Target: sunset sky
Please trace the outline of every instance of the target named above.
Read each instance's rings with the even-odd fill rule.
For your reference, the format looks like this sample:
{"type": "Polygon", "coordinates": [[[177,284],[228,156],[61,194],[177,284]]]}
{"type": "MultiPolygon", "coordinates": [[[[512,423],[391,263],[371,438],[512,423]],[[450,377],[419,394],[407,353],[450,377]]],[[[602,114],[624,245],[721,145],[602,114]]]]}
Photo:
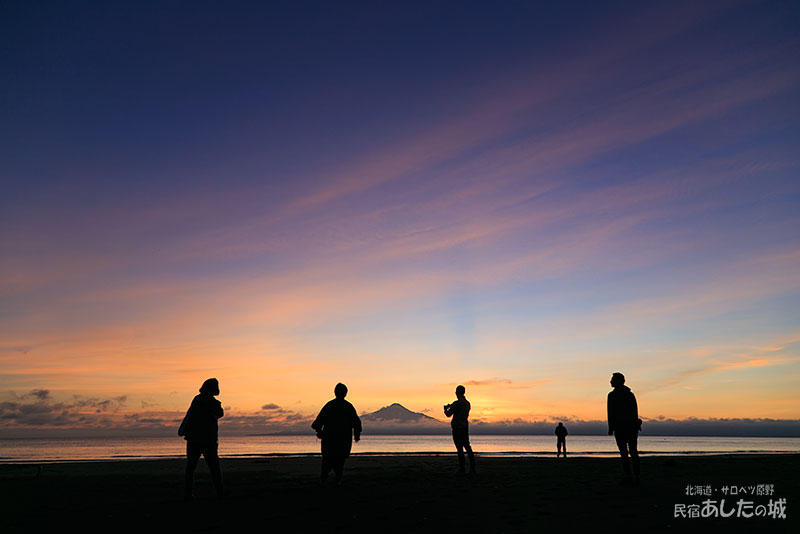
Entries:
{"type": "Polygon", "coordinates": [[[611,372],[624,372],[646,418],[800,418],[800,6],[791,2],[74,2],[2,2],[0,16],[0,429],[172,428],[205,378],[218,377],[228,424],[267,429],[307,419],[331,397],[335,382],[344,382],[359,413],[396,402],[438,418],[457,384],[465,384],[475,420],[500,423],[564,419],[603,420],[611,372]]]}

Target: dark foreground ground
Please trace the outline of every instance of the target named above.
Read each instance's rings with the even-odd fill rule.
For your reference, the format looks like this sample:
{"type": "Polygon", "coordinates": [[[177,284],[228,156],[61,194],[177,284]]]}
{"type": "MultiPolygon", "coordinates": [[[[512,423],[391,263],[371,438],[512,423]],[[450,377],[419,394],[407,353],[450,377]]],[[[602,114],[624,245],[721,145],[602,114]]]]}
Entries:
{"type": "Polygon", "coordinates": [[[477,476],[455,474],[455,457],[352,457],[347,464],[343,487],[320,487],[318,480],[319,458],[223,459],[222,468],[229,493],[223,500],[216,500],[205,464],[201,461],[196,478],[195,502],[182,502],[182,460],[47,464],[40,470],[32,465],[0,465],[0,529],[3,533],[80,531],[87,532],[340,532],[561,532],[627,530],[634,532],[800,532],[800,454],[696,457],[647,457],[642,459],[643,482],[639,488],[619,485],[621,469],[617,459],[589,458],[480,458],[477,476]],[[726,518],[673,518],[676,504],[703,506],[703,501],[726,499],[721,512],[734,514],[726,518]],[[762,506],[769,515],[769,502],[785,499],[785,519],[756,516],[762,506]],[[710,486],[712,496],[686,495],[686,486],[710,486]],[[773,485],[774,495],[753,495],[763,483],[773,485]],[[754,513],[754,517],[738,517],[738,501],[743,500],[742,514],[754,513]],[[737,486],[737,495],[721,493],[725,487],[737,486]]]}

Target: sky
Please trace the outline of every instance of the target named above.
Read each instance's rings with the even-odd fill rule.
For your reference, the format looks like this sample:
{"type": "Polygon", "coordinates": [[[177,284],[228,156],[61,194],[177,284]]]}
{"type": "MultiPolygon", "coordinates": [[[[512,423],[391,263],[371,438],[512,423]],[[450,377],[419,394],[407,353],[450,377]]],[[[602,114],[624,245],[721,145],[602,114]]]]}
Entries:
{"type": "Polygon", "coordinates": [[[118,429],[170,433],[205,378],[218,377],[229,432],[273,431],[306,425],[341,381],[361,414],[395,402],[439,419],[457,384],[466,385],[473,421],[507,427],[545,421],[603,421],[611,372],[624,372],[645,421],[779,421],[800,429],[800,11],[792,2],[40,2],[0,3],[0,429],[9,436],[118,429]]]}

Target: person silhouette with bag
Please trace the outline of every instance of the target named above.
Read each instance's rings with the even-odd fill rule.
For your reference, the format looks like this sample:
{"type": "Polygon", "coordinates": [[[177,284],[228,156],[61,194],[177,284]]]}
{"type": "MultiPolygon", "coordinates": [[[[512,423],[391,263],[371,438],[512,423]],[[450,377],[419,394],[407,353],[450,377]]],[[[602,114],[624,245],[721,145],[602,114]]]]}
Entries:
{"type": "Polygon", "coordinates": [[[179,429],[178,434],[183,436],[187,443],[187,463],[185,473],[185,500],[193,500],[193,478],[200,456],[204,457],[211,473],[213,483],[219,498],[223,497],[223,485],[218,450],[218,419],[225,415],[220,401],[215,398],[220,393],[218,379],[210,378],[203,383],[198,394],[194,398],[179,429]]]}

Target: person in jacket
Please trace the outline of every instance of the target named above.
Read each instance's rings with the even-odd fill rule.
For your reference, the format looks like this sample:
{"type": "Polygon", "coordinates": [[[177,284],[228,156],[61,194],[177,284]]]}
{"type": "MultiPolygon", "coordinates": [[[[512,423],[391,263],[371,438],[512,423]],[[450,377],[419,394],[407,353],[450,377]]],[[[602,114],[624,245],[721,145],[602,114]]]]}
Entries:
{"type": "Polygon", "coordinates": [[[203,455],[209,468],[218,497],[223,497],[223,486],[218,451],[218,425],[217,420],[224,415],[220,401],[215,398],[220,393],[218,380],[213,377],[204,382],[199,390],[199,394],[195,396],[181,426],[181,431],[187,442],[187,463],[185,473],[185,500],[193,500],[193,478],[200,456],[203,455]]]}
{"type": "Polygon", "coordinates": [[[568,433],[562,422],[559,422],[555,430],[555,434],[557,437],[557,458],[561,453],[563,446],[563,453],[565,459],[567,454],[566,447],[566,437],[568,433]]]}
{"type": "Polygon", "coordinates": [[[457,400],[450,404],[444,405],[444,412],[447,417],[451,417],[451,425],[453,440],[457,450],[459,465],[459,472],[465,473],[465,461],[464,450],[465,448],[470,462],[470,472],[475,474],[476,468],[475,457],[469,441],[469,433],[468,418],[471,406],[465,395],[465,387],[462,385],[458,385],[455,391],[457,400]]]}
{"type": "Polygon", "coordinates": [[[631,463],[633,467],[633,475],[636,483],[638,483],[640,474],[639,457],[637,446],[638,433],[641,428],[641,420],[639,419],[637,402],[634,393],[625,385],[625,376],[617,372],[612,375],[610,383],[614,389],[607,396],[608,434],[614,435],[621,457],[626,482],[630,482],[631,476],[631,463]]]}
{"type": "Polygon", "coordinates": [[[326,403],[311,426],[316,432],[321,442],[322,463],[321,470],[321,484],[325,484],[332,468],[335,474],[337,487],[341,485],[345,460],[349,457],[353,440],[359,442],[362,431],[361,422],[353,405],[345,400],[348,390],[344,384],[338,383],[334,390],[335,398],[326,403]]]}

